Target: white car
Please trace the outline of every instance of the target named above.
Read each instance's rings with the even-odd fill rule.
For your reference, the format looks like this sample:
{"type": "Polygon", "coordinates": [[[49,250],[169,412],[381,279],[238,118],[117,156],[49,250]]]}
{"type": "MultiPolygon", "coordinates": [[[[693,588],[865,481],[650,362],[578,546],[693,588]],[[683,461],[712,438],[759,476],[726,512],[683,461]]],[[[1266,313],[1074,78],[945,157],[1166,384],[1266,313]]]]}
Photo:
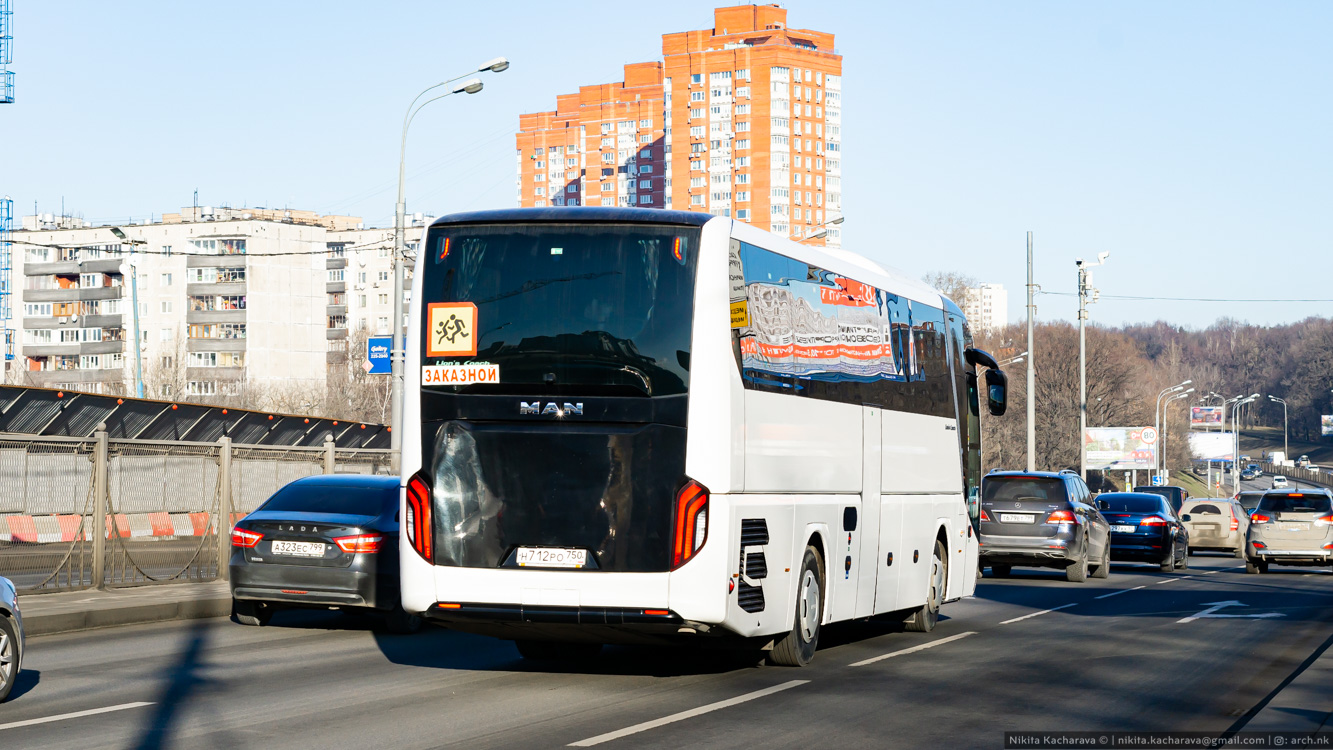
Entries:
{"type": "Polygon", "coordinates": [[[1288,479],[1284,476],[1279,475],[1273,477],[1271,487],[1274,489],[1284,489],[1288,487],[1288,479]]]}

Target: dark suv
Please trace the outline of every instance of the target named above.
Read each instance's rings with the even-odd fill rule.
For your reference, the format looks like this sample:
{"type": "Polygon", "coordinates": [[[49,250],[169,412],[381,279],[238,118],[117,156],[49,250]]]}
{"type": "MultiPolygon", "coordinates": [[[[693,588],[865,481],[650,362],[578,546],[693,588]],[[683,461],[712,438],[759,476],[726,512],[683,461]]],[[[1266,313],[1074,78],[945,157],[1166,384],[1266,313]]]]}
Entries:
{"type": "Polygon", "coordinates": [[[993,472],[983,478],[979,537],[981,566],[989,566],[994,576],[1007,576],[1013,566],[1045,567],[1063,569],[1069,581],[1082,582],[1088,577],[1107,578],[1110,568],[1109,526],[1091,499],[1088,488],[1081,478],[1071,473],[1029,472],[993,472]]]}
{"type": "Polygon", "coordinates": [[[1179,513],[1185,502],[1191,498],[1184,488],[1177,486],[1140,486],[1133,489],[1133,493],[1145,493],[1158,495],[1166,499],[1175,513],[1179,513]]]}

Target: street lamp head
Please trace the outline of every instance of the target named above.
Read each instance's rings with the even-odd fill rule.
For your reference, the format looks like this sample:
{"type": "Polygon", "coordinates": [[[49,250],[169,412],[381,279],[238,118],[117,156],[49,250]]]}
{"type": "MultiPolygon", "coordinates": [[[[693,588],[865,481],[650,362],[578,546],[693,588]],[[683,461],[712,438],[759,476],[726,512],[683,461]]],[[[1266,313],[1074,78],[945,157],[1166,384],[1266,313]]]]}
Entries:
{"type": "Polygon", "coordinates": [[[844,220],[844,216],[840,216],[828,222],[831,224],[838,225],[842,224],[844,220]]]}
{"type": "Polygon", "coordinates": [[[482,64],[477,70],[477,72],[484,72],[488,71],[497,73],[502,72],[508,69],[510,65],[509,61],[504,57],[497,57],[482,64]]]}
{"type": "Polygon", "coordinates": [[[828,229],[824,229],[807,236],[806,239],[817,239],[826,237],[828,233],[828,229]]]}
{"type": "Polygon", "coordinates": [[[1192,383],[1192,379],[1188,379],[1184,381],[1179,385],[1188,385],[1192,383]]]}
{"type": "Polygon", "coordinates": [[[482,90],[483,84],[480,79],[474,78],[453,89],[452,93],[456,94],[461,93],[474,94],[482,90]]]}
{"type": "Polygon", "coordinates": [[[125,240],[127,239],[127,235],[118,227],[110,227],[110,230],[118,239],[125,240]]]}
{"type": "Polygon", "coordinates": [[[1109,257],[1110,253],[1108,250],[1107,252],[1103,252],[1098,254],[1098,264],[1104,264],[1108,257],[1109,257]]]}

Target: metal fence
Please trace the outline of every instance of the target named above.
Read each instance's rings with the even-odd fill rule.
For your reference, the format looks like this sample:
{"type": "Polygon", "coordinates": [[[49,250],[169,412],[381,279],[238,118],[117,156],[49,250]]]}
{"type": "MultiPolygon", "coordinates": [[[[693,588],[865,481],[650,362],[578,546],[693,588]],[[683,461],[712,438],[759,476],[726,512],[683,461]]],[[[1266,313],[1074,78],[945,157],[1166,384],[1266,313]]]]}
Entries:
{"type": "Polygon", "coordinates": [[[228,437],[213,443],[109,439],[104,430],[89,438],[38,437],[26,435],[0,435],[0,575],[10,578],[21,591],[50,591],[225,578],[231,525],[290,481],[310,475],[339,473],[390,474],[390,450],[337,447],[331,439],[322,446],[285,447],[232,444],[228,437]]]}

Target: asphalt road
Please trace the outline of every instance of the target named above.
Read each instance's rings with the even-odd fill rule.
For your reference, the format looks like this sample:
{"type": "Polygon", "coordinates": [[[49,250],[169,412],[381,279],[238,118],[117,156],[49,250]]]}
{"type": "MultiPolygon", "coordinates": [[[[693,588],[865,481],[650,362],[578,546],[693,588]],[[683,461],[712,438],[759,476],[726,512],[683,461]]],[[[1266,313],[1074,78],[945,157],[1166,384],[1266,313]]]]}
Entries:
{"type": "Polygon", "coordinates": [[[1191,730],[1219,732],[1234,728],[1330,637],[1333,614],[1333,573],[1287,567],[1267,575],[1244,575],[1233,557],[1194,556],[1191,569],[1168,575],[1148,566],[1115,565],[1110,579],[1070,585],[1052,571],[1017,569],[1011,579],[983,579],[976,598],[948,605],[935,633],[911,634],[892,624],[866,623],[827,629],[813,666],[804,669],[746,666],[716,653],[663,649],[608,648],[592,662],[538,666],[520,660],[510,643],[433,628],[415,637],[377,634],[366,619],[325,612],[280,612],[269,627],[249,628],[218,619],[30,638],[25,671],[10,702],[0,706],[0,746],[17,748],[156,747],[190,748],[435,747],[500,748],[559,747],[612,735],[597,747],[953,747],[1001,748],[1003,730],[1191,730]],[[1219,602],[1240,602],[1212,612],[1233,617],[1196,617],[1219,602]],[[694,713],[668,723],[657,721],[683,712],[694,713]]]}

